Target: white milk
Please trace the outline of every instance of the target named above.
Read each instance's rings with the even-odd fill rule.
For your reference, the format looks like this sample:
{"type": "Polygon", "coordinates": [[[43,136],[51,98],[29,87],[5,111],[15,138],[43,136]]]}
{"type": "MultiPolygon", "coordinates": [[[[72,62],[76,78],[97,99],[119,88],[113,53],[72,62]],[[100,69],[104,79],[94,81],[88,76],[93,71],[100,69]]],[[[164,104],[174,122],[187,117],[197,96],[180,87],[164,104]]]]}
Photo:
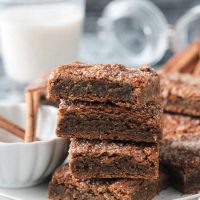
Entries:
{"type": "Polygon", "coordinates": [[[24,6],[12,8],[4,12],[1,16],[0,29],[2,48],[2,56],[4,63],[5,69],[8,75],[15,80],[21,82],[27,82],[32,80],[38,76],[41,73],[58,65],[68,63],[76,59],[80,35],[84,16],[84,12],[80,8],[76,8],[75,5],[67,4],[61,3],[63,4],[43,5],[36,5],[24,6]]]}

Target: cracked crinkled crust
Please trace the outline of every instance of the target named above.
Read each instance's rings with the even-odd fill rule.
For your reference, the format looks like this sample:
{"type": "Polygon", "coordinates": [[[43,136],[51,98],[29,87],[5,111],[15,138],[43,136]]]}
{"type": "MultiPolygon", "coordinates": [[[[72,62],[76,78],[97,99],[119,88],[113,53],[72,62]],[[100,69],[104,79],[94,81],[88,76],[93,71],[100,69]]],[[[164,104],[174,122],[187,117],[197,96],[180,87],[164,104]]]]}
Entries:
{"type": "Polygon", "coordinates": [[[60,79],[64,78],[67,76],[77,79],[82,79],[86,78],[90,79],[94,78],[97,79],[101,79],[111,81],[127,83],[136,86],[134,87],[139,87],[143,86],[143,87],[148,84],[149,80],[154,79],[158,80],[159,82],[159,78],[156,72],[149,67],[147,66],[143,66],[137,69],[132,68],[128,68],[123,65],[117,64],[102,64],[92,65],[80,63],[71,63],[73,64],[63,65],[58,67],[54,69],[51,73],[49,77],[49,81],[50,83],[59,78],[60,79]]]}
{"type": "Polygon", "coordinates": [[[95,140],[73,139],[72,138],[70,148],[70,158],[71,156],[70,165],[70,169],[73,176],[79,179],[102,178],[133,178],[156,179],[158,176],[158,156],[159,156],[157,144],[145,144],[129,142],[114,142],[95,140]]]}
{"type": "Polygon", "coordinates": [[[148,102],[160,102],[160,84],[159,77],[156,72],[151,69],[147,66],[144,66],[137,69],[127,68],[122,65],[112,64],[107,64],[91,65],[76,63],[72,63],[72,64],[61,66],[53,70],[49,78],[48,85],[48,93],[50,98],[56,99],[60,99],[64,98],[75,100],[73,99],[78,99],[86,101],[112,102],[120,106],[125,107],[130,107],[134,104],[145,104],[148,102]]]}
{"type": "Polygon", "coordinates": [[[95,115],[96,113],[95,119],[99,117],[100,115],[99,120],[104,116],[109,116],[115,119],[115,118],[119,119],[120,116],[125,116],[129,117],[136,122],[142,122],[140,121],[146,122],[143,124],[148,124],[156,127],[161,129],[162,127],[162,115],[163,111],[162,110],[161,105],[157,104],[158,105],[152,104],[151,104],[139,107],[136,106],[131,108],[123,108],[119,106],[117,106],[111,103],[95,102],[88,102],[76,100],[74,101],[64,100],[62,99],[60,104],[59,107],[59,116],[62,118],[65,114],[68,115],[71,113],[76,113],[74,114],[79,115],[80,112],[81,117],[87,119],[87,115],[91,115],[89,114],[95,115]]]}
{"type": "Polygon", "coordinates": [[[168,98],[173,95],[179,97],[185,98],[189,100],[189,99],[200,100],[200,91],[199,87],[200,83],[200,78],[185,74],[169,74],[167,75],[161,75],[161,93],[163,97],[164,98],[168,98]]]}
{"type": "Polygon", "coordinates": [[[59,199],[63,199],[64,196],[68,196],[66,194],[66,190],[68,189],[70,193],[69,198],[66,198],[66,200],[79,199],[79,198],[85,200],[88,198],[96,200],[100,199],[111,200],[119,199],[122,194],[124,199],[131,200],[130,196],[134,192],[138,190],[138,187],[145,181],[139,180],[132,180],[130,185],[129,181],[123,180],[107,179],[109,180],[94,179],[83,181],[72,179],[67,165],[64,166],[59,168],[55,173],[50,184],[49,191],[49,196],[57,196],[57,197],[61,196],[62,198],[59,199]],[[114,194],[117,193],[116,188],[120,187],[119,194],[120,195],[114,194]],[[64,187],[62,189],[58,189],[58,185],[63,185],[64,187]],[[56,187],[57,185],[57,191],[56,189],[55,185],[56,187]],[[58,194],[61,193],[63,194],[58,194]]]}
{"type": "Polygon", "coordinates": [[[158,192],[167,187],[168,183],[168,178],[164,173],[160,173],[159,180],[150,180],[146,181],[141,179],[116,179],[100,180],[96,179],[91,180],[83,181],[72,179],[71,175],[70,175],[68,166],[64,165],[56,170],[53,176],[49,186],[49,196],[51,200],[70,200],[74,199],[87,200],[129,200],[138,200],[138,197],[140,197],[140,200],[149,200],[153,198],[158,192]]]}
{"type": "Polygon", "coordinates": [[[143,143],[145,144],[130,142],[115,142],[105,141],[95,140],[75,139],[71,139],[70,151],[74,158],[75,157],[79,155],[83,156],[92,155],[101,155],[105,153],[109,155],[109,156],[114,155],[124,156],[126,155],[134,157],[135,161],[140,162],[155,160],[158,158],[158,145],[156,144],[149,144],[143,143]]]}
{"type": "Polygon", "coordinates": [[[161,115],[163,112],[161,104],[157,103],[157,104],[150,103],[145,105],[139,106],[139,105],[134,106],[131,108],[123,108],[114,104],[110,102],[92,102],[77,100],[67,100],[61,99],[61,102],[59,106],[59,111],[62,113],[73,111],[77,111],[77,112],[82,109],[88,110],[89,109],[94,109],[102,111],[103,110],[113,113],[115,111],[118,113],[128,113],[133,115],[133,117],[136,116],[141,119],[141,118],[144,120],[150,118],[157,118],[161,119],[161,115]]]}
{"type": "Polygon", "coordinates": [[[199,86],[200,82],[200,78],[195,77],[188,75],[171,74],[169,75],[161,75],[161,94],[163,105],[165,110],[169,112],[178,113],[195,116],[200,116],[200,91],[199,86]]]}
{"type": "Polygon", "coordinates": [[[163,137],[164,139],[161,145],[161,150],[160,152],[162,163],[180,168],[182,169],[182,168],[186,169],[188,167],[195,167],[193,168],[200,166],[200,119],[185,116],[168,114],[164,114],[164,119],[165,123],[164,124],[163,137]]]}
{"type": "Polygon", "coordinates": [[[163,122],[164,120],[163,129],[163,139],[166,139],[175,137],[175,135],[192,134],[200,133],[200,119],[198,118],[197,118],[186,116],[181,115],[164,113],[163,116],[163,122]]]}

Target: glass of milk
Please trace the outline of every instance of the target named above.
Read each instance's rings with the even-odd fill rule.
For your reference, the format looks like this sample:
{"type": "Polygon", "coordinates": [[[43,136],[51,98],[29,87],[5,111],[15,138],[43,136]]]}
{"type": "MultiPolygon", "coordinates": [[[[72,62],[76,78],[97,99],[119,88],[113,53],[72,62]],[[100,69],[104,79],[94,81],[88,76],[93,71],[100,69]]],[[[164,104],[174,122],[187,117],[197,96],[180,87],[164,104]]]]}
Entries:
{"type": "Polygon", "coordinates": [[[1,12],[0,19],[0,33],[2,57],[5,70],[8,76],[17,82],[26,83],[33,80],[42,73],[55,67],[61,64],[65,64],[73,61],[77,59],[78,48],[84,19],[85,9],[85,4],[84,0],[8,0],[4,2],[4,11],[1,12]]]}

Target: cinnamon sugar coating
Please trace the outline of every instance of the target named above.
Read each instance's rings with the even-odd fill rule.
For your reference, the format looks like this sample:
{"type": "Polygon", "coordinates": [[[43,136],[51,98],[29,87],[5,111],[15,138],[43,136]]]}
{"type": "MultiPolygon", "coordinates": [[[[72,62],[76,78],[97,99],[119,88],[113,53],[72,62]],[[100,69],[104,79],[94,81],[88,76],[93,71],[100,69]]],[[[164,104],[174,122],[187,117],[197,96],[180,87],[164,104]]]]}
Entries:
{"type": "Polygon", "coordinates": [[[171,176],[173,186],[179,190],[184,193],[193,193],[197,192],[200,188],[200,172],[199,174],[200,168],[200,119],[184,116],[178,115],[164,114],[164,122],[165,120],[164,126],[163,137],[164,139],[161,145],[160,158],[161,156],[161,163],[168,169],[171,176]]]}
{"type": "Polygon", "coordinates": [[[160,192],[160,191],[168,186],[168,178],[165,173],[160,173],[159,179],[155,180],[131,179],[93,179],[85,181],[76,180],[71,177],[68,166],[65,165],[57,169],[53,176],[49,186],[49,198],[52,200],[71,200],[75,199],[84,200],[139,200],[149,200],[153,199],[156,194],[160,192]]]}
{"type": "Polygon", "coordinates": [[[48,85],[48,93],[50,98],[57,99],[77,99],[86,101],[112,102],[120,105],[129,107],[133,104],[144,104],[148,102],[156,102],[159,100],[160,90],[159,81],[159,77],[156,72],[147,66],[143,66],[137,69],[129,68],[122,65],[116,64],[105,64],[91,65],[79,63],[76,62],[71,64],[60,66],[53,70],[49,78],[48,85]]]}
{"type": "Polygon", "coordinates": [[[196,116],[200,116],[200,91],[199,87],[200,83],[200,78],[192,76],[188,74],[167,74],[169,75],[164,74],[166,75],[161,75],[161,91],[162,101],[164,106],[164,110],[169,112],[185,114],[186,115],[196,116]]]}
{"type": "Polygon", "coordinates": [[[124,108],[111,103],[90,102],[62,100],[59,109],[58,116],[57,135],[66,138],[75,138],[96,139],[119,140],[130,140],[138,142],[157,142],[161,140],[162,132],[162,110],[160,105],[151,104],[142,106],[137,106],[130,108],[124,108]]]}
{"type": "Polygon", "coordinates": [[[158,160],[159,152],[157,144],[147,144],[130,142],[108,141],[93,140],[75,139],[71,139],[70,152],[70,169],[73,177],[77,179],[103,178],[132,178],[155,179],[158,177],[158,160]]]}

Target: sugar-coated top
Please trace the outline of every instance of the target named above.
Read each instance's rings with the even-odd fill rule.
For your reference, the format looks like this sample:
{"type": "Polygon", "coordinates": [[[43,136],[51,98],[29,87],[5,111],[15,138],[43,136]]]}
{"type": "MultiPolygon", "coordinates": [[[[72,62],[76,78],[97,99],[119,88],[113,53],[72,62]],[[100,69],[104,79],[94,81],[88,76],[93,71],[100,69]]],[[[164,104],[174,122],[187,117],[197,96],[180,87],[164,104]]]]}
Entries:
{"type": "Polygon", "coordinates": [[[124,65],[118,64],[98,64],[94,65],[79,63],[80,62],[76,62],[71,64],[66,65],[62,65],[54,69],[51,74],[49,78],[49,83],[54,82],[55,79],[61,79],[67,77],[78,80],[83,79],[99,79],[109,81],[121,82],[129,84],[136,86],[134,87],[145,86],[151,80],[159,80],[159,78],[156,72],[148,66],[146,65],[140,67],[136,69],[132,68],[125,67],[124,65]]]}
{"type": "Polygon", "coordinates": [[[172,74],[162,75],[161,73],[161,94],[163,98],[168,98],[168,96],[173,95],[184,98],[191,98],[196,100],[200,100],[200,79],[199,77],[195,77],[191,75],[187,74],[172,74]]]}
{"type": "Polygon", "coordinates": [[[164,131],[163,129],[164,139],[163,143],[161,146],[161,157],[164,162],[165,163],[184,168],[187,166],[191,167],[198,166],[200,165],[200,119],[190,117],[186,116],[168,114],[164,114],[164,131]]]}
{"type": "Polygon", "coordinates": [[[163,119],[164,117],[164,122],[163,137],[164,139],[173,138],[177,135],[189,134],[189,133],[193,134],[193,133],[195,134],[199,132],[199,136],[200,134],[200,119],[187,116],[182,115],[170,114],[165,113],[163,119]]]}
{"type": "MultiPolygon", "coordinates": [[[[57,184],[65,184],[66,186],[70,185],[77,188],[78,189],[82,192],[84,191],[85,193],[90,192],[92,192],[96,194],[100,193],[104,193],[115,194],[123,197],[123,199],[130,199],[130,198],[135,192],[139,191],[145,187],[146,186],[147,188],[149,184],[153,184],[157,183],[158,185],[166,179],[166,177],[164,173],[160,173],[159,180],[155,180],[133,179],[92,179],[83,181],[74,179],[75,178],[72,179],[68,165],[64,165],[59,168],[56,171],[53,176],[52,181],[56,183],[57,184]]],[[[159,190],[159,188],[156,189],[159,190]]]]}
{"type": "Polygon", "coordinates": [[[135,160],[139,161],[137,162],[142,162],[146,160],[153,160],[157,158],[158,156],[157,151],[158,153],[158,148],[156,144],[139,144],[131,142],[116,142],[95,140],[75,139],[71,139],[71,143],[70,150],[71,155],[75,156],[80,154],[81,155],[91,155],[89,154],[96,155],[94,154],[102,155],[106,153],[107,155],[111,155],[128,156],[133,156],[135,160]]]}

